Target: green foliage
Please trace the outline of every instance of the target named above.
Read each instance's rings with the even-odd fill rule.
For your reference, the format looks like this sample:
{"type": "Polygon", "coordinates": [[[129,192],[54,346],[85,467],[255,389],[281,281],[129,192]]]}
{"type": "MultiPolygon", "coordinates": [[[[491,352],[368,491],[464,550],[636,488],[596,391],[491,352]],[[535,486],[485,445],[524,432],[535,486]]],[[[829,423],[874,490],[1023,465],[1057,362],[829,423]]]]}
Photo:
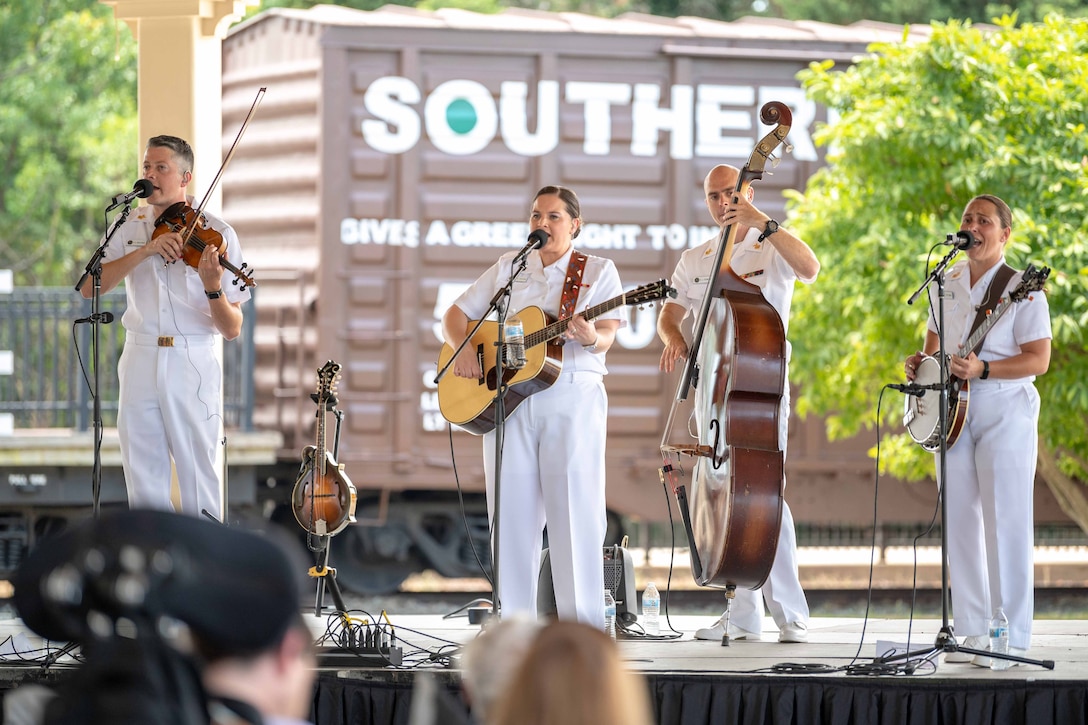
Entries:
{"type": "Polygon", "coordinates": [[[0,268],[14,269],[18,285],[74,284],[105,228],[101,212],[112,195],[131,186],[137,166],[135,45],[126,25],[113,23],[112,11],[95,0],[70,0],[44,3],[10,3],[0,9],[0,123],[0,247],[0,268]]]}
{"type": "Polygon", "coordinates": [[[973,0],[771,0],[764,11],[760,13],[793,20],[811,20],[839,24],[850,24],[860,19],[900,24],[907,23],[927,23],[932,21],[969,20],[978,23],[989,23],[995,18],[1016,12],[1020,22],[1034,22],[1043,20],[1050,13],[1058,12],[1067,16],[1085,15],[1088,11],[1081,0],[1022,0],[1014,4],[973,0]]]}
{"type": "MultiPolygon", "coordinates": [[[[877,394],[883,384],[902,381],[902,358],[920,347],[925,330],[926,298],[911,308],[905,301],[927,277],[928,247],[958,227],[961,210],[976,193],[995,193],[1014,209],[1013,234],[1006,256],[1012,266],[1045,265],[1053,269],[1047,288],[1054,333],[1051,369],[1036,381],[1044,401],[1040,428],[1043,445],[1088,459],[1088,360],[1085,330],[1088,321],[1088,136],[1085,132],[1088,101],[1088,21],[1049,16],[1044,23],[1016,26],[1012,18],[1001,18],[997,30],[983,30],[964,23],[933,24],[928,42],[873,45],[868,56],[841,73],[828,64],[814,64],[800,76],[811,97],[840,115],[839,120],[818,130],[817,142],[828,147],[828,165],[810,178],[806,191],[792,199],[790,224],[816,249],[824,266],[818,283],[798,291],[791,331],[795,362],[790,373],[802,387],[798,411],[829,414],[829,434],[847,436],[875,426],[877,394]]],[[[885,468],[906,479],[932,471],[928,455],[900,440],[885,441],[885,468]]],[[[881,425],[900,432],[901,399],[884,397],[881,425]]]]}

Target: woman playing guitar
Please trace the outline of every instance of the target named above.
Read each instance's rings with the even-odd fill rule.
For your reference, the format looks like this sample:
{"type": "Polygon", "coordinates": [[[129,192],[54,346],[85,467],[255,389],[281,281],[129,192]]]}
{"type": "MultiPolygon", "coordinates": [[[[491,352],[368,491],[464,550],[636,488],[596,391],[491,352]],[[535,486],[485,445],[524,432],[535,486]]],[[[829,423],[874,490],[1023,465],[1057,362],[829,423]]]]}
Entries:
{"type": "MultiPolygon", "coordinates": [[[[987,625],[996,608],[1002,606],[1009,620],[1009,653],[1023,656],[1030,645],[1033,615],[1033,497],[1040,402],[1033,380],[1048,370],[1051,351],[1051,331],[1047,298],[1037,291],[1027,299],[1012,305],[987,333],[979,351],[950,355],[948,374],[970,384],[970,411],[954,446],[948,448],[945,461],[949,485],[943,487],[949,519],[948,542],[949,571],[955,584],[951,592],[955,634],[966,637],[965,648],[988,650],[987,625]]],[[[1011,234],[1012,215],[1008,205],[995,195],[981,195],[971,200],[963,211],[960,228],[979,241],[965,251],[966,258],[948,270],[944,309],[945,347],[950,352],[970,337],[972,324],[993,280],[1003,271],[1005,249],[1011,234]]],[[[906,378],[913,381],[922,360],[939,352],[936,299],[932,300],[924,349],[903,361],[906,378]]],[[[1001,297],[1020,284],[1023,273],[1015,273],[994,296],[1001,297]]],[[[953,652],[945,661],[968,661],[969,653],[953,652]]],[[[978,664],[988,665],[989,658],[978,658],[978,664]]]]}
{"type": "MultiPolygon", "coordinates": [[[[492,299],[514,274],[509,305],[510,314],[534,305],[558,320],[570,318],[564,334],[551,345],[563,360],[563,370],[554,384],[527,397],[505,422],[499,486],[495,487],[496,430],[483,435],[489,517],[499,532],[494,546],[498,556],[497,589],[503,616],[523,611],[535,615],[542,529],[547,522],[554,589],[558,616],[604,628],[602,548],[605,534],[605,447],[607,400],[603,381],[606,355],[626,317],[619,307],[588,321],[580,312],[623,293],[616,265],[608,259],[581,254],[572,245],[583,226],[577,197],[570,189],[548,185],[536,194],[529,217],[530,230],[547,232],[547,242],[527,254],[525,271],[517,274],[516,251],[507,252],[457,299],[443,317],[445,342],[454,350],[472,332],[471,320],[486,317],[492,299]]],[[[486,386],[482,374],[487,360],[494,360],[497,348],[481,349],[469,343],[458,353],[452,373],[486,386]]]]}

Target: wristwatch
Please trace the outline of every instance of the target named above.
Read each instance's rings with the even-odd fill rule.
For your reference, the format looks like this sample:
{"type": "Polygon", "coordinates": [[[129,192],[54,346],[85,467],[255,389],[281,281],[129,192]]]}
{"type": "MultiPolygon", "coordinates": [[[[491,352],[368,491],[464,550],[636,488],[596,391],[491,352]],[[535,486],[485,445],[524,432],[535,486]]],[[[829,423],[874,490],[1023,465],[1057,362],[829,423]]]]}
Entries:
{"type": "Polygon", "coordinates": [[[218,299],[222,296],[222,287],[217,290],[212,292],[206,291],[205,292],[207,299],[211,300],[218,299]]]}
{"type": "Polygon", "coordinates": [[[757,240],[761,242],[768,237],[778,231],[780,225],[775,219],[769,219],[767,222],[763,231],[757,240]]]}
{"type": "Polygon", "coordinates": [[[980,376],[980,380],[985,380],[989,378],[990,370],[989,362],[984,360],[983,363],[983,370],[980,376]]]}
{"type": "Polygon", "coordinates": [[[599,340],[599,333],[591,345],[583,345],[583,349],[588,352],[592,352],[596,351],[599,340]]]}

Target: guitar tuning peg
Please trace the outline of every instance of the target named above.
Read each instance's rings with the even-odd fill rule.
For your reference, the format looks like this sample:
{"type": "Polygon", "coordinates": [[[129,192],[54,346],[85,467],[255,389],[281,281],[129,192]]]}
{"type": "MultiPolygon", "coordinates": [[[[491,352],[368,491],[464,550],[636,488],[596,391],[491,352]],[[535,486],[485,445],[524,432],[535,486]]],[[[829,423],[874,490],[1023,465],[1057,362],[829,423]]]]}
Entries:
{"type": "Polygon", "coordinates": [[[784,153],[791,153],[793,149],[793,145],[788,142],[785,142],[783,147],[784,149],[784,153]]]}

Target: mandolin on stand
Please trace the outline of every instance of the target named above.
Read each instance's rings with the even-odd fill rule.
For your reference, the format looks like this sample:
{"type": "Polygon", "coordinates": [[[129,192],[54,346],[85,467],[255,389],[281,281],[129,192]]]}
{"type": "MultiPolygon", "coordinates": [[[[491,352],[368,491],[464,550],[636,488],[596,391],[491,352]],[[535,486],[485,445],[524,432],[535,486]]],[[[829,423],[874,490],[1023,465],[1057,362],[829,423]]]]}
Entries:
{"type": "Polygon", "coordinates": [[[349,524],[355,522],[357,491],[344,471],[344,466],[337,463],[326,444],[326,419],[328,411],[335,407],[334,389],[342,366],[330,359],[317,373],[318,381],[317,391],[314,397],[318,407],[318,419],[316,445],[304,447],[302,468],[293,490],[291,499],[293,513],[300,526],[313,536],[331,536],[340,532],[349,524]]]}

